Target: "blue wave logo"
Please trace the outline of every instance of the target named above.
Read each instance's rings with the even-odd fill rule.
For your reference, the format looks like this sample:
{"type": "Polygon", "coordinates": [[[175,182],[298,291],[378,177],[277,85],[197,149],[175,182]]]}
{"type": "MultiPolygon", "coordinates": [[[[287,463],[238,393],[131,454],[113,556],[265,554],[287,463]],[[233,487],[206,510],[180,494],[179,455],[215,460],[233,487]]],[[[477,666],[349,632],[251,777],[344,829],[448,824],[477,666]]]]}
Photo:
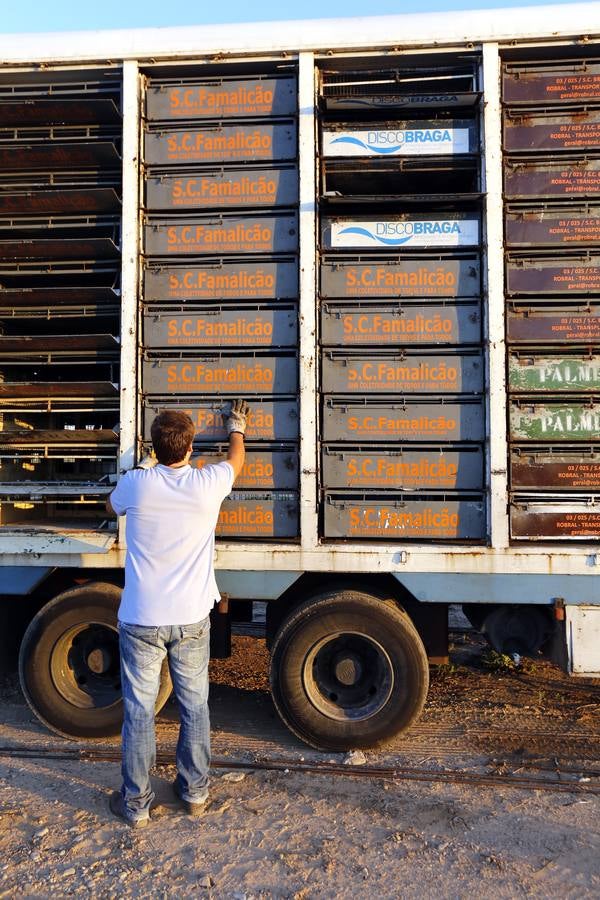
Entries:
{"type": "Polygon", "coordinates": [[[355,137],[340,137],[335,139],[331,143],[333,144],[340,143],[357,145],[363,149],[381,154],[389,154],[398,151],[402,145],[398,144],[387,147],[379,147],[366,143],[355,137]]]}
{"type": "Polygon", "coordinates": [[[349,227],[340,231],[338,235],[353,234],[363,236],[389,246],[396,246],[401,245],[409,241],[412,235],[401,238],[386,238],[375,235],[367,229],[359,227],[349,227]]]}

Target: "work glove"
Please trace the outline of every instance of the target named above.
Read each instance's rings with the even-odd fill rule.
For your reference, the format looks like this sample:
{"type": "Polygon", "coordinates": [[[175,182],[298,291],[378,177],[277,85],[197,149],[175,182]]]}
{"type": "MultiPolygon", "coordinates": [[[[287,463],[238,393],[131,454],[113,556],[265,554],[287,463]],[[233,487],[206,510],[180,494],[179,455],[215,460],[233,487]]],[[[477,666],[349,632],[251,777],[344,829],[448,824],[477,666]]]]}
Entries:
{"type": "Polygon", "coordinates": [[[250,410],[248,403],[244,399],[233,400],[229,411],[223,413],[224,421],[228,436],[235,432],[245,434],[247,424],[247,420],[250,410]]]}
{"type": "Polygon", "coordinates": [[[135,468],[148,469],[152,468],[157,465],[157,460],[153,452],[151,452],[144,456],[135,468]]]}

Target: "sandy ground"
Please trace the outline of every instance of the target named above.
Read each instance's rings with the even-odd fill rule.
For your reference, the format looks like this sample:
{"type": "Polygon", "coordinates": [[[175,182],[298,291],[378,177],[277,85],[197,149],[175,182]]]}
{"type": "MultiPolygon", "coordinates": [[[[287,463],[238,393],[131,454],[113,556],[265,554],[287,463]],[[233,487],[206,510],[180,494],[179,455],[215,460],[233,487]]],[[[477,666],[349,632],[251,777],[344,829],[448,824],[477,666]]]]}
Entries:
{"type": "MultiPolygon", "coordinates": [[[[254,771],[237,781],[221,769],[215,771],[210,802],[202,819],[190,819],[171,802],[170,786],[175,770],[166,764],[153,775],[157,801],[150,826],[137,832],[109,816],[106,798],[119,783],[119,763],[0,757],[0,897],[93,897],[336,898],[412,898],[515,897],[600,898],[600,795],[509,788],[352,778],[338,775],[254,771]]],[[[567,781],[600,786],[600,683],[571,681],[546,664],[528,662],[522,671],[487,671],[481,664],[482,644],[468,636],[457,636],[451,664],[434,672],[426,714],[408,735],[384,752],[367,754],[368,765],[409,765],[427,770],[467,768],[484,774],[507,770],[526,774],[531,763],[558,767],[567,781]]],[[[276,718],[266,687],[267,655],[262,640],[239,635],[232,660],[212,663],[211,705],[214,727],[214,754],[221,760],[275,759],[342,762],[342,756],[312,752],[289,735],[276,718]]],[[[0,743],[5,747],[74,748],[39,726],[23,702],[14,676],[6,677],[0,688],[0,743]]],[[[172,747],[177,733],[177,709],[170,702],[159,718],[157,731],[160,745],[172,747]]]]}

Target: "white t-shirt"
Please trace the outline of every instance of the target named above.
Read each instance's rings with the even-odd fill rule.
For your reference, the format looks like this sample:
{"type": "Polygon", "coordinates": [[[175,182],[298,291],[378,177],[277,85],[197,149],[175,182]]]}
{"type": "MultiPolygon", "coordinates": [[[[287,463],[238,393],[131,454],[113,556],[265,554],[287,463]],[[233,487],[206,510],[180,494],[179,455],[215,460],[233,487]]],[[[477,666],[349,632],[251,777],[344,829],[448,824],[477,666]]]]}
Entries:
{"type": "Polygon", "coordinates": [[[215,530],[222,501],[231,492],[235,472],[227,461],[197,469],[188,465],[173,469],[160,464],[150,469],[138,469],[127,472],[119,481],[110,498],[113,509],[119,515],[126,514],[126,530],[127,552],[125,570],[125,584],[118,615],[119,620],[127,624],[153,626],[192,624],[205,618],[219,598],[213,567],[215,530]]]}

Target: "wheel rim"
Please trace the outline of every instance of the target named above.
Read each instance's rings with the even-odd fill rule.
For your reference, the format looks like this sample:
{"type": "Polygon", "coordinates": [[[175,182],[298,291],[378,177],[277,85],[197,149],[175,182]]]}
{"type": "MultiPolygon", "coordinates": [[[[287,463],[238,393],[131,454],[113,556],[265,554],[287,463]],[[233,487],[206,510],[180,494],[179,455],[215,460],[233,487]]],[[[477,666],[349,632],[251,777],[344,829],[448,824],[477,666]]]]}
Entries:
{"type": "Polygon", "coordinates": [[[335,632],[323,638],[313,646],[304,661],[302,677],[305,690],[310,701],[318,710],[329,718],[341,721],[360,721],[368,719],[377,714],[389,700],[394,684],[394,670],[389,656],[383,646],[371,637],[360,632],[335,632]]]}
{"type": "Polygon", "coordinates": [[[50,662],[51,675],[56,691],[68,702],[79,709],[106,708],[119,703],[121,696],[120,671],[117,629],[105,624],[88,622],[75,625],[65,631],[58,639],[52,651],[50,662]]]}

